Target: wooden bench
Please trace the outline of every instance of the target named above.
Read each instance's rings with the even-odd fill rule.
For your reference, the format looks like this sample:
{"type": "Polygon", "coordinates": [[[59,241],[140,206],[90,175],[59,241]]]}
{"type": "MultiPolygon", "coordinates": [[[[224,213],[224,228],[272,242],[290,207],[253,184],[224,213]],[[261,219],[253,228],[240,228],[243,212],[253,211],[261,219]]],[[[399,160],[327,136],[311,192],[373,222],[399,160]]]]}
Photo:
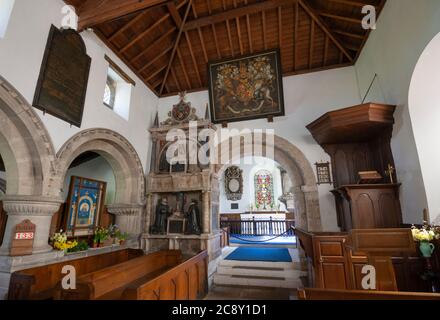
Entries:
{"type": "Polygon", "coordinates": [[[180,251],[173,250],[167,251],[160,251],[140,257],[115,265],[83,275],[77,278],[76,289],[63,289],[60,282],[58,285],[56,299],[65,300],[118,300],[122,298],[126,289],[135,288],[139,287],[178,265],[182,262],[182,256],[180,251]]]}
{"type": "Polygon", "coordinates": [[[299,300],[440,300],[440,294],[426,293],[403,292],[389,291],[372,291],[350,290],[319,289],[305,288],[307,289],[298,289],[298,296],[299,300]]]}
{"type": "Polygon", "coordinates": [[[62,274],[62,269],[65,265],[69,265],[75,268],[77,277],[86,274],[142,256],[144,254],[142,250],[130,249],[125,249],[117,251],[76,259],[28,269],[15,272],[11,275],[8,297],[9,300],[36,300],[53,299],[56,286],[66,274],[62,274]]]}
{"type": "Polygon", "coordinates": [[[204,298],[208,292],[208,255],[207,251],[203,251],[194,257],[173,268],[157,277],[140,285],[136,284],[128,286],[120,298],[128,300],[195,300],[204,298]]]}

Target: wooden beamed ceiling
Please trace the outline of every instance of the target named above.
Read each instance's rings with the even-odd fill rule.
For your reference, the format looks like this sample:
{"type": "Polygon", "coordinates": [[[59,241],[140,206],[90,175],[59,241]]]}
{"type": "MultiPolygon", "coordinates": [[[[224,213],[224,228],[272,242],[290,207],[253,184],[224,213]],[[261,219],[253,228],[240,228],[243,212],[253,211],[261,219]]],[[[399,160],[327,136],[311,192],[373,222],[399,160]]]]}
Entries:
{"type": "Polygon", "coordinates": [[[188,0],[162,1],[158,0],[64,0],[68,3],[75,6],[79,15],[80,29],[91,28],[158,96],[172,95],[184,90],[189,92],[206,89],[208,84],[207,71],[207,62],[231,58],[275,48],[280,48],[283,74],[288,75],[298,74],[351,65],[355,63],[369,35],[369,31],[362,29],[362,8],[366,5],[373,5],[379,14],[387,0],[188,0]]]}

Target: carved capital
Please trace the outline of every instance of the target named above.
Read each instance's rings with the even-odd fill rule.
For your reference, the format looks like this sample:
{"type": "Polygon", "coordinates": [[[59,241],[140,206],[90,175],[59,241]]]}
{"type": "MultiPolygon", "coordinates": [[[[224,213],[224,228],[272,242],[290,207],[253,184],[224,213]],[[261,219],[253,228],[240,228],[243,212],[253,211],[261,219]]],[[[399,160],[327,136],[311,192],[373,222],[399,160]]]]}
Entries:
{"type": "Polygon", "coordinates": [[[107,208],[108,212],[117,216],[136,216],[136,215],[140,214],[144,207],[144,205],[142,204],[111,204],[113,205],[108,205],[107,208]]]}
{"type": "Polygon", "coordinates": [[[59,198],[54,198],[34,196],[19,196],[7,195],[3,200],[3,205],[4,209],[10,217],[14,215],[23,216],[51,216],[59,210],[60,206],[63,201],[59,198]]]}

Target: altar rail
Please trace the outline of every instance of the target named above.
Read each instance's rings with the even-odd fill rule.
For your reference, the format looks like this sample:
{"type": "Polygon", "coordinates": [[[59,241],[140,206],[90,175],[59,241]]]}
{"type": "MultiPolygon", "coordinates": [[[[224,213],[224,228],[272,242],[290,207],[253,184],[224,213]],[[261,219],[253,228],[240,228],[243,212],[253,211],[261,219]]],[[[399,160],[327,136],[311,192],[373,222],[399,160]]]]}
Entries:
{"type": "Polygon", "coordinates": [[[244,220],[243,219],[237,220],[221,220],[221,228],[230,228],[230,234],[236,235],[251,236],[277,236],[290,237],[294,236],[294,231],[292,227],[296,226],[295,225],[294,220],[288,219],[279,220],[270,218],[269,220],[261,220],[253,218],[254,219],[244,220]]]}

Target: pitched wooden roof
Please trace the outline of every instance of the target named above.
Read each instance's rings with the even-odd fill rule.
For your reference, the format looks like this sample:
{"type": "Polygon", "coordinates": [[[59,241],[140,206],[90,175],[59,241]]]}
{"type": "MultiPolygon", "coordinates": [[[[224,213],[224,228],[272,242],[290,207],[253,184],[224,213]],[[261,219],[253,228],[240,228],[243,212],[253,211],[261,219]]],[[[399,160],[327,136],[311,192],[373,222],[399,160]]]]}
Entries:
{"type": "Polygon", "coordinates": [[[186,0],[166,1],[162,0],[64,0],[76,7],[80,17],[80,29],[90,28],[159,96],[175,94],[180,91],[195,91],[207,88],[207,61],[230,58],[258,52],[267,49],[280,48],[283,74],[290,75],[352,65],[358,57],[370,32],[363,29],[361,23],[363,18],[362,7],[366,5],[374,5],[379,14],[387,0],[186,0]]]}

